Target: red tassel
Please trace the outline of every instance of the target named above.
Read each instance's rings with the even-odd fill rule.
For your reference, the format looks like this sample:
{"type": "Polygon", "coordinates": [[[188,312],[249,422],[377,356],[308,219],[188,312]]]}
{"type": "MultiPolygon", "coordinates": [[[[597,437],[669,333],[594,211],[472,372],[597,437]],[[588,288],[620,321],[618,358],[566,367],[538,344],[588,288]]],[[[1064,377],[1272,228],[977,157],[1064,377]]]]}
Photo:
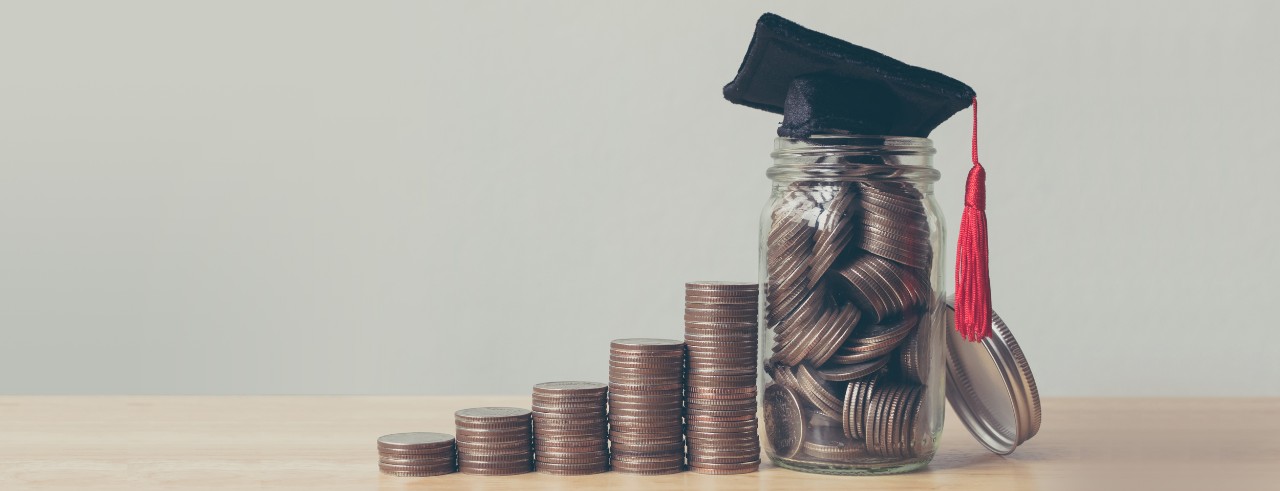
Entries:
{"type": "Polygon", "coordinates": [[[976,96],[973,101],[972,166],[966,184],[965,205],[960,225],[957,252],[955,279],[955,328],[969,341],[979,341],[991,334],[991,317],[992,307],[989,268],[987,223],[985,212],[986,203],[985,172],[978,159],[977,120],[978,106],[976,96]]]}

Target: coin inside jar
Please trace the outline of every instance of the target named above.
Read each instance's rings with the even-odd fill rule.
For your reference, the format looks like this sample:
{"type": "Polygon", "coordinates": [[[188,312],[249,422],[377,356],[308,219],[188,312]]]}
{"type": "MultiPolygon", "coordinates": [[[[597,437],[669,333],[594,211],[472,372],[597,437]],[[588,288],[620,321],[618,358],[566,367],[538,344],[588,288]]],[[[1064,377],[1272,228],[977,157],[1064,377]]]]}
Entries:
{"type": "Polygon", "coordinates": [[[802,417],[803,411],[798,400],[792,391],[781,385],[776,383],[768,385],[763,396],[763,417],[765,421],[766,433],[770,446],[778,456],[791,457],[798,453],[801,447],[804,430],[802,417]]]}

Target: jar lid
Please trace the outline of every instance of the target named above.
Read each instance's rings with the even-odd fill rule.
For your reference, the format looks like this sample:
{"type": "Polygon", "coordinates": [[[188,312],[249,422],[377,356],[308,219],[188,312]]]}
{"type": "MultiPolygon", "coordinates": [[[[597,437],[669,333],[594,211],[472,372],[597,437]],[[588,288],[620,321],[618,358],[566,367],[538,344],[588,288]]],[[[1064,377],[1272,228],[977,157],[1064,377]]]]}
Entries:
{"type": "Polygon", "coordinates": [[[1023,353],[1007,326],[997,314],[992,313],[992,335],[979,342],[968,342],[954,327],[954,300],[950,297],[946,303],[948,319],[947,340],[947,369],[946,396],[951,406],[972,435],[985,447],[996,454],[1007,455],[1038,432],[1041,422],[1041,407],[1036,383],[1023,353]]]}

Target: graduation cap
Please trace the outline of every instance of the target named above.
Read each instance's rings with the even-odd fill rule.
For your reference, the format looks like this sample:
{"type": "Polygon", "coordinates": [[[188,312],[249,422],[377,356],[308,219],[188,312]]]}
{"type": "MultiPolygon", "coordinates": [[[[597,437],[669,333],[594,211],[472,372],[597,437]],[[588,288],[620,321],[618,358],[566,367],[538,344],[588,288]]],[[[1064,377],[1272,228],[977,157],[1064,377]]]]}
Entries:
{"type": "Polygon", "coordinates": [[[778,130],[779,137],[804,138],[816,133],[841,133],[925,137],[937,126],[957,112],[969,106],[975,95],[973,89],[961,82],[940,73],[906,64],[875,51],[808,29],[777,15],[766,13],[757,22],[753,38],[736,76],[723,90],[725,98],[731,102],[783,115],[784,119],[778,130]]]}
{"type": "Polygon", "coordinates": [[[746,54],[733,81],[723,88],[724,97],[731,102],[784,115],[777,133],[781,137],[803,139],[815,134],[850,134],[925,137],[942,122],[973,103],[974,107],[973,165],[966,181],[965,205],[957,247],[955,319],[956,329],[969,341],[978,341],[991,335],[991,298],[988,264],[985,171],[977,160],[976,95],[970,86],[940,73],[906,64],[885,55],[803,27],[777,15],[766,13],[760,17],[746,54]]]}

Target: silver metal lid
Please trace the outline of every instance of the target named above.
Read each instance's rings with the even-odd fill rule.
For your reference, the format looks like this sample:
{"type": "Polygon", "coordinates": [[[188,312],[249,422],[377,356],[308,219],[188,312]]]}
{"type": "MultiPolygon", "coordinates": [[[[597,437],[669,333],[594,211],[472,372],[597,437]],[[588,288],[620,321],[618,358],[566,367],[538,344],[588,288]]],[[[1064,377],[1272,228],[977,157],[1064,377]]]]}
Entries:
{"type": "Polygon", "coordinates": [[[984,446],[996,454],[1007,455],[1038,432],[1041,422],[1041,407],[1036,383],[1022,351],[1006,325],[996,313],[992,314],[992,335],[980,342],[970,342],[954,329],[954,310],[953,299],[949,298],[946,303],[948,318],[947,359],[947,376],[946,392],[948,401],[970,433],[984,446]]]}

